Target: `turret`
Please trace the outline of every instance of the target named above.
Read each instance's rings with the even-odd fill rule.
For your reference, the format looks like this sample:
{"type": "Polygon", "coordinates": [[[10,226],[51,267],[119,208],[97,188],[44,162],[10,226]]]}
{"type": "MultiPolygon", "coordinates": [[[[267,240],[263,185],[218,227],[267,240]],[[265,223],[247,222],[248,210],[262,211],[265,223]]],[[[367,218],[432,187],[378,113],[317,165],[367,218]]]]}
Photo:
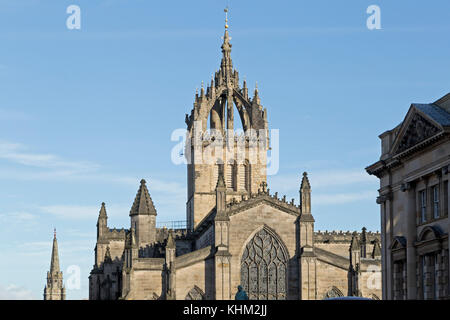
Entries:
{"type": "Polygon", "coordinates": [[[150,245],[155,242],[156,238],[156,217],[157,213],[150,195],[146,186],[146,181],[142,179],[133,204],[131,210],[130,209],[131,226],[135,231],[136,242],[138,247],[143,247],[147,245],[150,245]]]}

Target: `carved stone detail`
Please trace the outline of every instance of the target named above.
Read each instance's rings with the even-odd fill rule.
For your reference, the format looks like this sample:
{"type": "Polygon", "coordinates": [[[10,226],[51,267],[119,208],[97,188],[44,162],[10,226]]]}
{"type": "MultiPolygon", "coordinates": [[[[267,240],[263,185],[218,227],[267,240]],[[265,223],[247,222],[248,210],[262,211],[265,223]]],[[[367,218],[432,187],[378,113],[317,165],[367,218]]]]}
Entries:
{"type": "Polygon", "coordinates": [[[441,130],[419,114],[415,114],[401,140],[396,153],[400,153],[437,134],[441,130]]]}

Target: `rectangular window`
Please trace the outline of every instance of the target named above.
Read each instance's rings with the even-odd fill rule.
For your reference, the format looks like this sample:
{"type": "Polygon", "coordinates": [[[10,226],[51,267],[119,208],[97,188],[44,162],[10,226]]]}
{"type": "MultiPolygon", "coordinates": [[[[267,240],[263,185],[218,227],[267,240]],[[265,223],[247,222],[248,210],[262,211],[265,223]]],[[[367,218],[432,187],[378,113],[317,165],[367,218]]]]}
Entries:
{"type": "Polygon", "coordinates": [[[439,297],[439,266],[440,264],[438,258],[439,260],[439,256],[436,252],[436,254],[434,254],[434,299],[438,299],[439,297]]]}
{"type": "Polygon", "coordinates": [[[422,271],[422,299],[425,300],[427,299],[427,290],[426,275],[427,271],[426,264],[426,256],[422,256],[422,271]]]}
{"type": "Polygon", "coordinates": [[[437,185],[432,187],[433,207],[433,215],[434,219],[440,218],[438,217],[440,216],[439,209],[439,185],[438,187],[437,185]]]}
{"type": "Polygon", "coordinates": [[[422,223],[426,222],[426,190],[422,190],[424,191],[420,191],[421,210],[421,221],[422,223]]]}
{"type": "Polygon", "coordinates": [[[443,199],[444,203],[443,207],[444,209],[444,213],[443,211],[444,216],[448,216],[448,181],[444,181],[444,195],[443,199]]]}

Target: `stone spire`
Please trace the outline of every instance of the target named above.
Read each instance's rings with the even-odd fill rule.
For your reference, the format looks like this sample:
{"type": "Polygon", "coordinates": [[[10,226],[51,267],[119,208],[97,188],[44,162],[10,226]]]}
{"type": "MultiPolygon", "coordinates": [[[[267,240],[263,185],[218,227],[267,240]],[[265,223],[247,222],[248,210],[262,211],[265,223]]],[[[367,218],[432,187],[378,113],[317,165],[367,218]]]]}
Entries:
{"type": "Polygon", "coordinates": [[[54,232],[53,244],[51,257],[50,270],[47,274],[47,283],[44,289],[44,300],[65,300],[65,289],[63,285],[63,275],[60,270],[58,250],[58,245],[56,235],[56,228],[54,232]]]}
{"type": "Polygon", "coordinates": [[[60,272],[59,258],[58,249],[58,245],[56,235],[56,229],[54,229],[54,234],[52,252],[50,269],[50,273],[56,273],[60,272]]]}
{"type": "Polygon", "coordinates": [[[146,182],[143,178],[140,182],[140,186],[136,195],[134,202],[130,211],[130,216],[137,215],[157,215],[155,207],[151,197],[146,186],[146,182]]]}

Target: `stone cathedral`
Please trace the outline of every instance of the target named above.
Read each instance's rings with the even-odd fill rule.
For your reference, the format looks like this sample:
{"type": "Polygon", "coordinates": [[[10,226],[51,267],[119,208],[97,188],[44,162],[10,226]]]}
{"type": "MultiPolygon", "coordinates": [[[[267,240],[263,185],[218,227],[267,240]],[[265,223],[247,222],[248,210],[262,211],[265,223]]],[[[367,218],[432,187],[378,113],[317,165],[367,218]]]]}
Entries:
{"type": "Polygon", "coordinates": [[[184,155],[187,159],[187,176],[186,229],[156,228],[157,211],[148,190],[146,181],[142,179],[130,211],[130,228],[109,228],[106,204],[102,203],[97,224],[97,241],[95,249],[95,263],[89,277],[89,298],[93,300],[124,299],[187,299],[194,300],[211,299],[224,300],[233,299],[238,285],[242,285],[251,300],[278,299],[305,300],[344,296],[361,296],[377,299],[381,296],[381,287],[375,283],[380,270],[380,254],[379,233],[368,232],[365,228],[360,232],[315,232],[311,205],[311,184],[305,172],[299,181],[299,206],[267,188],[266,157],[269,147],[267,110],[262,107],[258,89],[250,97],[246,82],[239,84],[239,73],[233,68],[229,33],[227,23],[223,39],[221,64],[207,88],[196,94],[193,109],[186,117],[187,139],[184,155]],[[233,136],[235,115],[240,118],[243,134],[233,136]],[[214,161],[205,161],[205,153],[214,161]]]}

